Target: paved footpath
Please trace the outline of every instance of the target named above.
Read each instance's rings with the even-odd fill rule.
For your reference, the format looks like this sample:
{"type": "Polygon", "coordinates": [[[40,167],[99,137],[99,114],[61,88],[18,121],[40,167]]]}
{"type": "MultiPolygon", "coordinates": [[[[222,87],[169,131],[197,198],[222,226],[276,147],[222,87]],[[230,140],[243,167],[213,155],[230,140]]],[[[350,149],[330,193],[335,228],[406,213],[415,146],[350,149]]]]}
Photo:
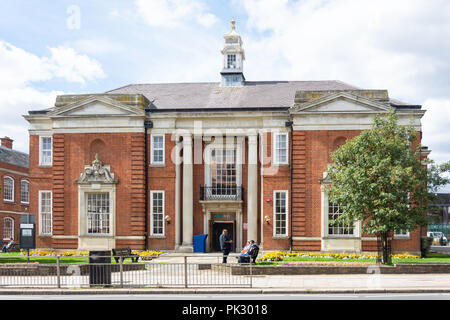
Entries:
{"type": "MultiPolygon", "coordinates": [[[[136,288],[112,289],[105,288],[101,289],[80,288],[76,289],[52,289],[0,288],[0,295],[9,294],[147,294],[218,294],[222,293],[237,294],[251,293],[256,294],[269,294],[284,293],[288,294],[317,293],[431,293],[450,293],[450,274],[351,274],[347,275],[276,275],[252,276],[252,288],[161,288],[148,288],[140,289],[136,288]]],[[[220,254],[206,254],[189,254],[188,263],[218,263],[222,258],[220,254]]],[[[151,263],[184,263],[184,255],[176,254],[168,254],[151,261],[151,263]]],[[[232,254],[228,259],[229,263],[236,263],[236,254],[232,254]]]]}
{"type": "Polygon", "coordinates": [[[87,288],[77,289],[32,289],[10,288],[0,288],[0,295],[11,294],[147,294],[208,294],[217,293],[240,294],[251,293],[255,294],[294,293],[408,293],[450,293],[450,274],[427,274],[415,275],[404,274],[400,275],[384,274],[382,275],[323,275],[257,276],[253,277],[253,288],[151,288],[139,289],[135,288],[113,289],[91,289],[87,288]]]}

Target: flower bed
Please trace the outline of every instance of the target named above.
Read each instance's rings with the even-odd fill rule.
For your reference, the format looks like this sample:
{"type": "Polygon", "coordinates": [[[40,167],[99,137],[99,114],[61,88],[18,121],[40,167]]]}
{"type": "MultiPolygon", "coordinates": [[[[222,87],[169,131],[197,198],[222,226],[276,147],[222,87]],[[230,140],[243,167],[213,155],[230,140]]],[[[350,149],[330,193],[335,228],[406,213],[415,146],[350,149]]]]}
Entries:
{"type": "MultiPolygon", "coordinates": [[[[34,250],[30,250],[30,256],[54,256],[77,257],[85,257],[89,256],[89,251],[57,251],[41,250],[38,249],[34,250]]],[[[151,250],[143,251],[133,250],[132,253],[137,254],[144,260],[151,259],[157,257],[164,252],[158,251],[149,251],[151,250]]],[[[21,253],[23,255],[28,255],[27,250],[22,250],[21,253]]]]}
{"type": "Polygon", "coordinates": [[[140,252],[136,251],[132,251],[133,254],[138,254],[142,260],[150,260],[157,257],[162,254],[164,253],[160,251],[152,251],[146,250],[148,251],[142,251],[140,252]]]}
{"type": "MultiPolygon", "coordinates": [[[[336,253],[326,253],[304,252],[269,252],[257,260],[259,262],[274,262],[283,261],[287,257],[310,258],[333,259],[343,260],[350,259],[362,259],[360,260],[369,259],[374,259],[378,256],[375,254],[358,254],[336,253]]],[[[397,254],[392,256],[394,258],[414,259],[418,259],[421,257],[417,256],[408,254],[397,254]]]]}
{"type": "Polygon", "coordinates": [[[291,262],[285,263],[281,266],[294,266],[305,265],[322,266],[320,265],[329,266],[364,266],[373,265],[373,262],[346,262],[326,261],[293,261],[291,262]]]}

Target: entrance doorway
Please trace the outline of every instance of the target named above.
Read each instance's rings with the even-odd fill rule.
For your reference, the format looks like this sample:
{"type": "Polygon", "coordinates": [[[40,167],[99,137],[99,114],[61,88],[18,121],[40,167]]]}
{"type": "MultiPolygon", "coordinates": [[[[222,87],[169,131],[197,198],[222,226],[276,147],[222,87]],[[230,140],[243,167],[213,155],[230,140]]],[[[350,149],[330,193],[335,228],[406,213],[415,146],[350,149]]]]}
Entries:
{"type": "Polygon", "coordinates": [[[234,227],[234,223],[232,222],[214,222],[212,223],[211,242],[211,251],[215,252],[220,251],[221,251],[219,240],[219,238],[222,233],[223,229],[227,229],[230,237],[233,240],[231,252],[235,250],[235,246],[234,227]]]}

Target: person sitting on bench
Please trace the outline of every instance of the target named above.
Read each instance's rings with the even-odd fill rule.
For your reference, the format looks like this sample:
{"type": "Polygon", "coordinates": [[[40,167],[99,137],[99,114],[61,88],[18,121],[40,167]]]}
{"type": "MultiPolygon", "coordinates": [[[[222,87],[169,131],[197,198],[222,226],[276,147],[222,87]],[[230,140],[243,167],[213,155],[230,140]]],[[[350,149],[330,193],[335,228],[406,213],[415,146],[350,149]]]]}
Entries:
{"type": "Polygon", "coordinates": [[[250,259],[252,250],[256,247],[255,242],[254,240],[249,240],[248,239],[247,244],[241,252],[239,257],[238,258],[238,262],[241,263],[250,263],[250,259]]]}
{"type": "Polygon", "coordinates": [[[14,244],[15,243],[14,240],[10,240],[10,242],[2,247],[2,252],[5,252],[3,253],[7,252],[7,250],[11,248],[14,244]]]}

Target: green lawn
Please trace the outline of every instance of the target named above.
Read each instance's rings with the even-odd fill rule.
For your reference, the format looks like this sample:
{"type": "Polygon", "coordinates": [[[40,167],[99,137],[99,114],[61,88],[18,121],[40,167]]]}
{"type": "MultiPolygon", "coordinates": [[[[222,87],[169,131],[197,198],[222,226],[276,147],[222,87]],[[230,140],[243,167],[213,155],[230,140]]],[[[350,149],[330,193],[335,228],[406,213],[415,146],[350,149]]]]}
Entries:
{"type": "MultiPolygon", "coordinates": [[[[27,255],[23,255],[18,252],[11,253],[0,253],[0,263],[27,263],[27,255]]],[[[89,256],[63,256],[59,258],[61,264],[85,264],[89,263],[89,256]]],[[[56,264],[58,259],[54,256],[30,256],[30,263],[37,262],[41,264],[56,264]]],[[[131,259],[125,259],[123,263],[131,263],[131,259]]],[[[111,256],[111,263],[116,263],[114,259],[111,256]]]]}
{"type": "MultiPolygon", "coordinates": [[[[315,261],[338,262],[369,262],[376,263],[376,259],[341,259],[331,258],[309,257],[284,257],[283,261],[271,262],[258,262],[258,265],[268,265],[266,266],[275,265],[282,265],[290,262],[301,261],[315,261]]],[[[393,258],[392,260],[393,264],[450,264],[450,255],[442,254],[428,254],[426,258],[421,259],[405,258],[402,259],[398,258],[393,258]]]]}

